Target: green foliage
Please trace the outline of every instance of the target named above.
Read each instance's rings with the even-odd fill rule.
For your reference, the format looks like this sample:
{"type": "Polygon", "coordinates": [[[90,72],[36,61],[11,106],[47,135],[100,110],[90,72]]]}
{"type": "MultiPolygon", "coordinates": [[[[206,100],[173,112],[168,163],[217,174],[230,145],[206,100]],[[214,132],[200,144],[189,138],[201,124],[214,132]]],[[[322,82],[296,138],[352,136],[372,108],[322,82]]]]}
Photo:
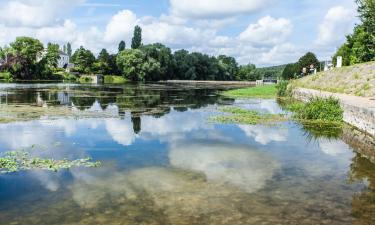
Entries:
{"type": "Polygon", "coordinates": [[[287,64],[284,69],[281,76],[284,80],[288,80],[298,77],[296,76],[300,73],[298,64],[296,63],[290,63],[292,64],[287,64]]]}
{"type": "Polygon", "coordinates": [[[226,91],[222,94],[229,97],[240,98],[275,98],[276,96],[277,90],[275,85],[265,85],[263,86],[252,87],[248,88],[238,89],[227,91],[226,91]]]}
{"type": "Polygon", "coordinates": [[[11,73],[9,72],[0,72],[0,80],[8,81],[8,82],[13,80],[13,77],[11,73]]]}
{"type": "Polygon", "coordinates": [[[126,82],[127,81],[124,77],[120,76],[114,76],[106,75],[108,76],[104,76],[104,83],[113,84],[122,84],[126,82]]]}
{"type": "Polygon", "coordinates": [[[47,65],[51,68],[56,68],[58,65],[58,61],[60,58],[59,49],[59,45],[57,44],[48,43],[47,48],[47,52],[45,56],[47,65]]]}
{"type": "Polygon", "coordinates": [[[284,118],[282,115],[266,114],[262,114],[256,111],[243,109],[242,108],[234,107],[225,107],[219,109],[227,115],[217,116],[210,118],[210,121],[214,122],[232,124],[248,124],[252,125],[259,124],[267,124],[276,122],[284,120],[284,118]]]}
{"type": "Polygon", "coordinates": [[[12,60],[11,71],[13,75],[14,75],[16,79],[31,79],[35,78],[35,74],[38,57],[42,57],[41,56],[43,49],[42,43],[38,40],[33,38],[27,37],[17,37],[15,41],[10,44],[12,51],[12,60]]]}
{"type": "Polygon", "coordinates": [[[160,69],[160,64],[159,64],[154,60],[147,61],[146,58],[145,54],[140,50],[136,49],[130,49],[122,51],[118,54],[117,59],[117,65],[122,72],[123,76],[128,79],[132,81],[145,81],[146,73],[147,75],[150,71],[154,71],[160,69]]]}
{"type": "Polygon", "coordinates": [[[161,66],[159,67],[155,67],[155,69],[150,72],[146,73],[145,80],[150,81],[154,81],[171,79],[173,75],[173,63],[174,63],[172,54],[171,49],[159,43],[155,43],[157,44],[152,44],[143,46],[139,49],[145,54],[145,60],[153,64],[157,63],[161,66]]]}
{"type": "Polygon", "coordinates": [[[93,65],[95,61],[95,57],[91,51],[90,50],[86,50],[85,48],[81,46],[80,48],[76,50],[71,59],[72,61],[75,65],[75,71],[82,73],[86,73],[87,74],[92,72],[93,70],[93,65]]]}
{"type": "Polygon", "coordinates": [[[72,48],[70,43],[68,41],[67,46],[67,52],[66,52],[70,58],[72,55],[72,48]]]}
{"type": "Polygon", "coordinates": [[[358,7],[358,12],[362,23],[356,26],[352,35],[348,35],[346,42],[338,50],[333,57],[334,64],[337,60],[337,56],[343,56],[343,65],[346,66],[353,65],[358,63],[367,62],[375,60],[375,0],[356,0],[358,7]]]}
{"type": "Polygon", "coordinates": [[[119,44],[118,47],[118,52],[124,51],[126,49],[126,45],[125,41],[122,40],[119,44]]]}
{"type": "Polygon", "coordinates": [[[261,75],[254,64],[247,64],[249,65],[244,65],[239,67],[239,70],[236,76],[236,80],[250,81],[254,81],[262,79],[262,77],[261,75]]]}
{"type": "Polygon", "coordinates": [[[80,82],[78,83],[92,83],[93,81],[94,80],[90,77],[86,76],[81,76],[83,77],[80,77],[78,81],[80,82]]]}
{"type": "Polygon", "coordinates": [[[142,31],[141,27],[137,25],[138,26],[135,26],[134,30],[134,34],[132,39],[131,48],[133,49],[137,49],[141,47],[142,45],[142,31]]]}
{"type": "Polygon", "coordinates": [[[276,86],[277,92],[277,96],[281,97],[285,97],[289,95],[290,95],[292,94],[288,93],[288,86],[289,82],[284,80],[281,80],[276,86]]]}
{"type": "Polygon", "coordinates": [[[309,52],[307,53],[299,59],[297,63],[297,67],[298,71],[302,71],[304,67],[305,68],[306,68],[308,73],[310,66],[311,65],[318,69],[320,63],[318,59],[317,59],[315,54],[311,52],[309,52]]]}
{"type": "Polygon", "coordinates": [[[0,173],[10,173],[19,171],[36,169],[47,170],[56,172],[62,169],[68,169],[74,167],[99,167],[101,162],[92,162],[90,158],[79,159],[75,160],[71,160],[63,159],[64,160],[45,159],[37,157],[31,157],[28,152],[20,151],[13,151],[9,152],[6,152],[3,157],[0,157],[0,173]]]}
{"type": "Polygon", "coordinates": [[[299,110],[296,116],[297,118],[305,120],[315,120],[333,122],[342,122],[343,120],[343,111],[340,105],[339,100],[332,97],[328,98],[320,98],[316,97],[309,100],[308,104],[307,102],[303,108],[303,109],[299,110]]]}
{"type": "Polygon", "coordinates": [[[261,68],[257,68],[255,73],[256,73],[259,78],[260,76],[260,79],[275,79],[280,78],[285,67],[285,65],[281,65],[279,66],[274,66],[261,68]]]}

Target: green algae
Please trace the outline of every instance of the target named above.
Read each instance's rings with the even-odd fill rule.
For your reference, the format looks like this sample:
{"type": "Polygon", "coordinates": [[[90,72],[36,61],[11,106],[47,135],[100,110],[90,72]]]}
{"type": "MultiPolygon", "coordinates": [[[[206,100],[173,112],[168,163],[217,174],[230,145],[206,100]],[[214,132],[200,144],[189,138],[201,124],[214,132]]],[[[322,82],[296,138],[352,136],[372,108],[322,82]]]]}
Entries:
{"type": "Polygon", "coordinates": [[[236,107],[223,107],[219,109],[220,111],[225,113],[224,115],[216,116],[210,118],[209,120],[213,122],[223,123],[228,124],[247,124],[251,125],[260,124],[271,124],[277,122],[284,121],[285,119],[286,118],[282,115],[278,114],[268,114],[260,113],[256,111],[252,110],[248,110],[236,107]]]}
{"type": "Polygon", "coordinates": [[[4,157],[0,157],[0,173],[11,173],[20,171],[37,169],[53,171],[56,172],[62,169],[68,169],[74,167],[99,167],[101,162],[92,162],[91,158],[87,158],[72,160],[65,159],[59,160],[52,159],[46,158],[35,157],[31,157],[29,153],[24,151],[11,151],[4,153],[4,157]]]}

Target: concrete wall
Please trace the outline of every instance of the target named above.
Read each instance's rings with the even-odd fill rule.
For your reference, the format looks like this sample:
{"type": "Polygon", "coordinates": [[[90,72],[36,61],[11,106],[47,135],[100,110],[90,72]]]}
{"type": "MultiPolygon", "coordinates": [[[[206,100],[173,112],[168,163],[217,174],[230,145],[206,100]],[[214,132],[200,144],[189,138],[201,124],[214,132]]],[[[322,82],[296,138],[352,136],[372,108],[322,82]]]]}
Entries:
{"type": "Polygon", "coordinates": [[[344,121],[349,124],[356,127],[361,130],[375,137],[375,102],[367,98],[363,98],[359,97],[332,93],[314,90],[310,89],[296,88],[293,92],[293,97],[299,100],[306,102],[312,97],[322,97],[327,98],[332,96],[340,100],[340,103],[344,111],[344,121]]]}

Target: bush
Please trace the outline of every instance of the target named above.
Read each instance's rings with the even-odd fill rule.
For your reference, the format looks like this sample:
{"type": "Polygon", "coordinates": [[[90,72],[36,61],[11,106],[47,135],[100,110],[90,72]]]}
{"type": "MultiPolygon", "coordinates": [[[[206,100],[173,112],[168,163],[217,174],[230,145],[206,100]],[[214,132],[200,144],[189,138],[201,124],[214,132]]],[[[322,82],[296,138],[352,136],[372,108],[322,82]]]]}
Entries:
{"type": "Polygon", "coordinates": [[[80,77],[79,80],[80,83],[92,83],[93,79],[91,77],[83,76],[84,77],[80,77]]]}
{"type": "Polygon", "coordinates": [[[277,90],[277,96],[281,97],[285,97],[288,96],[288,86],[289,82],[284,80],[280,81],[276,86],[277,90]]]}
{"type": "Polygon", "coordinates": [[[0,72],[0,80],[12,81],[13,79],[13,77],[11,73],[7,72],[0,72]]]}
{"type": "Polygon", "coordinates": [[[333,122],[342,122],[343,120],[343,111],[340,105],[339,100],[332,97],[328,98],[322,98],[314,97],[316,98],[312,98],[297,114],[297,117],[301,119],[308,120],[317,120],[333,122]]]}
{"type": "Polygon", "coordinates": [[[124,77],[120,76],[115,76],[108,75],[104,76],[104,83],[113,84],[121,84],[126,82],[126,79],[124,77]]]}

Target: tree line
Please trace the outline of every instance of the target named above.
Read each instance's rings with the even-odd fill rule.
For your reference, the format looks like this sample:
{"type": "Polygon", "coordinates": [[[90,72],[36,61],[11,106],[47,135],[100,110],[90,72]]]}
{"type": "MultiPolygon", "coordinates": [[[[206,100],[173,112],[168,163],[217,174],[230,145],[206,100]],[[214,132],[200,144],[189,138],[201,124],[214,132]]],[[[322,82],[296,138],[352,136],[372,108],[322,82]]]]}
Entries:
{"type": "MultiPolygon", "coordinates": [[[[82,74],[122,75],[127,79],[133,81],[153,81],[177,79],[178,80],[244,80],[253,81],[261,78],[265,75],[252,64],[244,65],[239,65],[235,58],[226,55],[212,56],[198,52],[191,52],[182,49],[174,52],[166,46],[160,43],[148,44],[146,45],[142,44],[142,28],[137,25],[134,29],[134,34],[131,43],[131,48],[126,48],[126,41],[121,41],[118,46],[118,52],[115,54],[110,54],[106,49],[102,49],[97,57],[88,49],[81,46],[72,53],[71,44],[69,43],[63,47],[64,52],[70,56],[70,62],[74,64],[74,68],[70,71],[82,74]]],[[[14,79],[22,80],[45,79],[53,79],[55,72],[61,70],[57,68],[60,52],[60,48],[58,44],[48,43],[46,50],[43,45],[39,40],[29,37],[17,37],[15,41],[10,43],[9,47],[0,48],[0,59],[7,60],[1,69],[11,73],[14,79]]]]}

